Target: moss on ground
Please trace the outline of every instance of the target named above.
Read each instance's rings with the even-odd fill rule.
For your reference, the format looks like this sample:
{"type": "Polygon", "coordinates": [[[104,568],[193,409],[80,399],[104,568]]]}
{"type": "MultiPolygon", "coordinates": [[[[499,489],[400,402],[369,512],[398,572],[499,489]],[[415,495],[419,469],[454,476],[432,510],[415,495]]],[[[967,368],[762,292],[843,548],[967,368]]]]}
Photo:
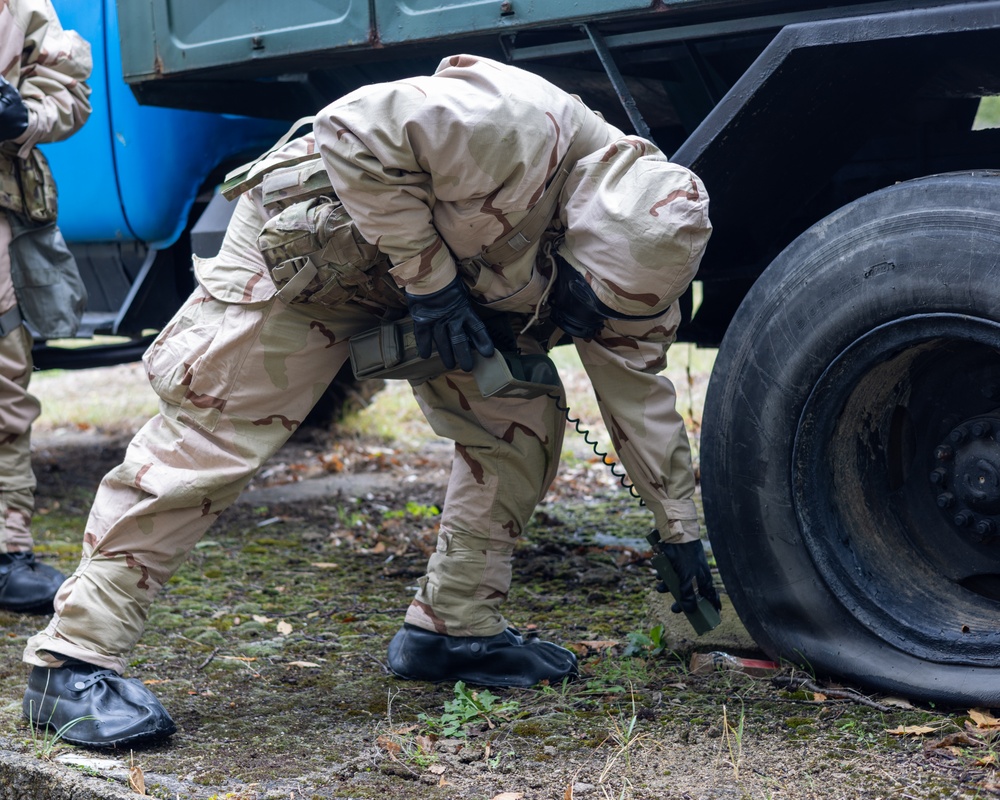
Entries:
{"type": "MultiPolygon", "coordinates": [[[[580,654],[581,678],[568,684],[505,691],[403,682],[388,675],[384,657],[433,546],[444,483],[419,481],[361,497],[263,504],[251,496],[226,512],[167,587],[152,610],[146,633],[130,659],[130,674],[147,682],[171,713],[179,729],[171,742],[136,753],[151,796],[174,798],[491,798],[507,790],[527,798],[564,798],[574,785],[579,796],[627,798],[716,797],[970,797],[994,792],[996,732],[966,729],[967,716],[890,705],[887,710],[775,687],[767,679],[729,672],[693,676],[679,657],[629,648],[631,634],[648,632],[646,597],[654,578],[639,544],[649,518],[628,496],[612,487],[564,486],[536,514],[515,551],[515,584],[504,610],[522,630],[571,646],[580,654]],[[890,734],[890,729],[933,725],[936,737],[890,734]],[[449,713],[468,714],[471,703],[483,706],[448,734],[449,713]],[[952,744],[926,746],[953,734],[952,744]]],[[[91,489],[44,480],[37,531],[43,557],[69,572],[75,564],[91,489]]],[[[26,670],[18,659],[25,641],[45,619],[0,613],[6,645],[0,658],[0,739],[27,753],[33,748],[19,709],[26,670]]]]}

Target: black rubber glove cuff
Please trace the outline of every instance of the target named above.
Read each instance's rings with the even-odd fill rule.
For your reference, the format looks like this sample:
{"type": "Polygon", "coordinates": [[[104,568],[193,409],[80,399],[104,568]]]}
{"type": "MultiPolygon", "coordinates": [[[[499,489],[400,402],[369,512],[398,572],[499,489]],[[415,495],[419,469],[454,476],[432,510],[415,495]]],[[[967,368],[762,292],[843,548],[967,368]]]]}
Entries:
{"type": "Polygon", "coordinates": [[[697,608],[699,594],[714,606],[717,611],[721,610],[721,601],[712,581],[712,576],[701,540],[680,543],[662,544],[661,551],[669,560],[679,578],[681,598],[670,607],[673,613],[694,612],[697,608]]]}
{"type": "Polygon", "coordinates": [[[28,128],[28,111],[17,89],[0,75],[0,141],[5,141],[17,138],[28,128]]]}
{"type": "Polygon", "coordinates": [[[587,339],[593,339],[603,326],[607,316],[600,307],[601,304],[583,276],[563,259],[559,258],[556,276],[549,300],[551,308],[550,319],[570,336],[587,339]]]}
{"type": "Polygon", "coordinates": [[[465,371],[471,371],[473,367],[472,346],[483,358],[492,356],[495,348],[485,325],[473,309],[468,291],[460,277],[456,277],[450,284],[436,292],[424,295],[406,294],[406,300],[414,325],[414,332],[418,353],[423,358],[430,358],[435,345],[445,366],[452,370],[457,363],[465,371]]]}
{"type": "Polygon", "coordinates": [[[657,318],[663,311],[648,315],[627,315],[614,310],[599,299],[583,275],[561,256],[555,255],[558,268],[552,290],[549,296],[550,312],[550,319],[565,332],[573,337],[591,339],[597,335],[607,320],[648,320],[657,318]]]}

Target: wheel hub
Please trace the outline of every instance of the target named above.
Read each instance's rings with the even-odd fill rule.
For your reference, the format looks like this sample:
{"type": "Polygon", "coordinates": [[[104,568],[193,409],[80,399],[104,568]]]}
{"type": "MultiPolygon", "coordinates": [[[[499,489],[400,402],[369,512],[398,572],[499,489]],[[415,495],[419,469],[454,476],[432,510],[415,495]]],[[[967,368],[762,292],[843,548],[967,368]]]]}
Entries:
{"type": "Polygon", "coordinates": [[[937,504],[952,525],[975,542],[991,542],[996,540],[1000,531],[1000,443],[996,440],[1000,427],[1000,416],[982,416],[969,419],[954,428],[945,440],[936,447],[934,453],[935,466],[930,474],[930,483],[937,496],[937,504]]]}

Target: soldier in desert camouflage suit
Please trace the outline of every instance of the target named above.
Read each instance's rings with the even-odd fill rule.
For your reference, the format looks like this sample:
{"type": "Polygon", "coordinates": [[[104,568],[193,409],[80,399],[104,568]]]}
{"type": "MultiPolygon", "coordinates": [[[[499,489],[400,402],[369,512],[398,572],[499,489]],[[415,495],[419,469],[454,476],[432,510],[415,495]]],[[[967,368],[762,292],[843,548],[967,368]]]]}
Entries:
{"type": "Polygon", "coordinates": [[[56,614],[46,629],[28,641],[24,659],[33,666],[24,705],[59,695],[54,723],[90,713],[99,720],[75,725],[65,738],[91,744],[131,743],[168,735],[174,726],[151,692],[134,679],[120,678],[154,597],[208,528],[301,422],[348,356],[348,338],[376,326],[388,307],[409,308],[423,356],[435,342],[449,371],[414,387],[419,403],[435,430],[457,443],[437,547],[389,653],[389,665],[400,677],[522,687],[575,673],[573,653],[546,641],[521,638],[499,611],[510,587],[513,546],[555,475],[565,423],[552,398],[482,397],[468,368],[495,347],[478,315],[508,311],[521,352],[541,353],[548,341],[572,333],[622,459],[668,541],[678,549],[677,567],[689,580],[716,601],[700,544],[688,443],[670,382],[659,374],[680,318],[677,298],[691,281],[710,233],[705,188],[691,172],[669,163],[651,143],[616,130],[578,100],[534,75],[485,59],[459,55],[443,61],[434,75],[367,87],[334,102],[317,115],[313,133],[292,141],[254,166],[257,174],[318,152],[330,182],[361,235],[387,259],[349,301],[328,306],[315,302],[327,289],[289,294],[290,282],[279,290],[262,257],[257,235],[275,220],[281,204],[265,206],[260,185],[241,195],[218,257],[194,261],[199,286],[144,357],[162,411],[134,437],[123,464],[104,477],[85,532],[83,561],[56,597],[56,614]],[[493,269],[475,258],[523,220],[570,151],[569,172],[545,234],[493,269]],[[391,275],[393,292],[378,282],[391,275]]]}
{"type": "Polygon", "coordinates": [[[56,217],[54,183],[26,181],[27,176],[39,177],[31,168],[32,164],[44,170],[44,158],[34,148],[37,143],[63,140],[81,127],[90,115],[88,78],[91,71],[90,46],[77,33],[63,29],[49,0],[11,0],[0,4],[0,608],[17,611],[48,612],[54,596],[65,576],[35,560],[30,525],[34,507],[35,478],[30,463],[30,427],[40,411],[39,402],[27,392],[32,368],[32,338],[22,323],[13,281],[9,249],[15,232],[22,234],[29,218],[56,217]]]}

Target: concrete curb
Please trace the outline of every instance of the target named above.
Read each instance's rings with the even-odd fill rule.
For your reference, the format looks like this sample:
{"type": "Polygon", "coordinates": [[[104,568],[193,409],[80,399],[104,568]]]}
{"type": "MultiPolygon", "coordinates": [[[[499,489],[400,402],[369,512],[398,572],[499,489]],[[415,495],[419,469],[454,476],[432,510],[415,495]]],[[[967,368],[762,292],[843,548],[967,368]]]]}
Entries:
{"type": "MultiPolygon", "coordinates": [[[[133,800],[142,796],[133,792],[111,775],[105,778],[89,776],[68,766],[11,750],[12,742],[0,738],[0,800],[133,800]]],[[[127,782],[127,769],[122,773],[127,782]]]]}

